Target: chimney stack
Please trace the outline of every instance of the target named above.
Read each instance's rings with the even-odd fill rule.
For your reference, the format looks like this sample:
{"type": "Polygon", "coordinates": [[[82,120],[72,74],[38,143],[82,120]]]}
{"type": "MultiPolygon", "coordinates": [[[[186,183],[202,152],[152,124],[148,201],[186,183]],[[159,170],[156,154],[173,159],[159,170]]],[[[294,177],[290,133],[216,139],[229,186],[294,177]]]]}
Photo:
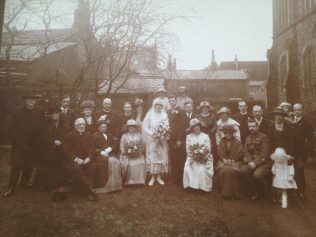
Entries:
{"type": "Polygon", "coordinates": [[[235,54],[234,65],[235,63],[235,70],[238,70],[239,69],[238,60],[237,54],[235,54]]]}

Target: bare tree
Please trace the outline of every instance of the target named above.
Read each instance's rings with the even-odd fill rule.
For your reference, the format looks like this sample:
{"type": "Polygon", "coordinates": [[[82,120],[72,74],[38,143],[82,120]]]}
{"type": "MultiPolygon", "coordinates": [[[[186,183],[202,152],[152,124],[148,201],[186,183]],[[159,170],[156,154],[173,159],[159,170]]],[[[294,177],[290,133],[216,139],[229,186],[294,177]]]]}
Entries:
{"type": "Polygon", "coordinates": [[[73,84],[73,91],[75,91],[86,83],[91,83],[92,79],[95,83],[95,93],[99,90],[101,85],[107,87],[107,94],[117,91],[120,87],[124,85],[133,72],[131,65],[134,58],[144,47],[162,42],[161,38],[165,37],[171,32],[166,32],[165,27],[166,25],[176,19],[183,17],[181,10],[171,14],[165,14],[152,0],[111,0],[107,1],[99,0],[91,0],[84,3],[89,5],[89,23],[81,29],[76,32],[85,51],[83,62],[77,77],[73,84]],[[113,88],[114,81],[118,86],[113,88]]]}

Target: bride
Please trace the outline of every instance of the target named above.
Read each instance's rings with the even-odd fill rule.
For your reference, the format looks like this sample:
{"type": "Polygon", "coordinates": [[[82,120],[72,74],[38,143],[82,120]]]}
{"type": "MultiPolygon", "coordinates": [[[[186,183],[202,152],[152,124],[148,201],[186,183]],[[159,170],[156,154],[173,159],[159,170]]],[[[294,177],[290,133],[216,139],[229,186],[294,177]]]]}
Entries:
{"type": "Polygon", "coordinates": [[[155,98],[152,108],[147,112],[142,125],[143,139],[146,143],[146,158],[147,172],[151,174],[151,178],[148,185],[151,186],[157,181],[160,185],[164,185],[164,182],[161,177],[162,173],[168,173],[168,144],[167,144],[169,129],[170,129],[167,114],[163,108],[163,102],[159,98],[155,98]]]}

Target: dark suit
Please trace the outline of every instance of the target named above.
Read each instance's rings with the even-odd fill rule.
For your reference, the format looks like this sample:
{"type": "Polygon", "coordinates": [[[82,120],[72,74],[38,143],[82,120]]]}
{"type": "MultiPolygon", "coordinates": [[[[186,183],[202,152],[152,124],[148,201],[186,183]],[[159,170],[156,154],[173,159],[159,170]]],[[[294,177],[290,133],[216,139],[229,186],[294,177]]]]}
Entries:
{"type": "Polygon", "coordinates": [[[96,164],[93,158],[94,153],[92,148],[91,137],[89,133],[85,132],[80,135],[78,131],[72,131],[67,134],[65,144],[65,150],[68,160],[67,165],[67,169],[70,175],[79,182],[82,187],[84,193],[90,193],[94,185],[96,173],[96,164]],[[80,165],[75,162],[76,157],[85,160],[88,156],[91,160],[88,164],[84,164],[80,165]]]}
{"type": "Polygon", "coordinates": [[[66,134],[69,129],[65,123],[60,120],[56,122],[49,119],[44,125],[42,129],[41,142],[41,154],[39,162],[39,166],[37,171],[36,180],[42,184],[52,187],[57,187],[64,186],[67,178],[65,168],[67,160],[64,152],[65,140],[66,134]],[[58,140],[62,142],[61,146],[56,146],[54,141],[58,140]]]}
{"type": "Polygon", "coordinates": [[[76,117],[76,113],[74,109],[68,108],[66,113],[62,112],[62,111],[61,109],[60,116],[60,120],[62,120],[66,127],[67,126],[68,128],[68,132],[72,131],[72,130],[74,126],[74,122],[76,117]]]}
{"type": "Polygon", "coordinates": [[[304,162],[308,157],[313,158],[313,150],[315,139],[313,132],[313,127],[307,120],[304,116],[296,123],[292,123],[293,129],[293,155],[294,157],[295,177],[298,187],[298,189],[304,193],[305,191],[305,185],[304,162]]]}
{"type": "Polygon", "coordinates": [[[17,107],[11,114],[9,118],[9,131],[11,139],[12,144],[11,155],[11,168],[8,187],[11,189],[15,189],[16,187],[20,171],[23,171],[21,185],[26,185],[29,180],[31,174],[34,166],[38,163],[37,160],[39,155],[40,139],[41,130],[43,119],[41,112],[36,108],[31,110],[27,108],[24,104],[23,106],[17,107]]]}
{"type": "Polygon", "coordinates": [[[248,137],[250,133],[249,134],[248,123],[248,118],[251,116],[248,113],[244,115],[240,114],[242,113],[238,113],[234,115],[233,118],[235,120],[240,124],[240,131],[241,141],[243,145],[247,136],[248,137]]]}
{"type": "Polygon", "coordinates": [[[109,153],[109,157],[115,155],[116,151],[116,146],[113,138],[111,134],[107,133],[106,132],[107,139],[105,139],[105,137],[102,133],[98,131],[99,132],[94,133],[92,137],[92,146],[96,162],[97,169],[96,180],[96,184],[95,182],[96,187],[102,187],[106,185],[108,178],[108,161],[109,163],[108,157],[104,157],[100,155],[101,151],[105,149],[111,147],[113,151],[109,153]]]}
{"type": "Polygon", "coordinates": [[[173,180],[177,182],[181,180],[183,172],[183,168],[184,160],[183,153],[180,147],[176,147],[176,143],[181,140],[180,138],[181,128],[179,125],[179,120],[180,108],[176,107],[175,109],[169,109],[167,112],[169,121],[169,125],[171,130],[171,137],[169,141],[168,140],[169,150],[169,155],[171,163],[173,180]]]}
{"type": "Polygon", "coordinates": [[[271,121],[264,118],[262,118],[261,123],[259,125],[259,131],[267,135],[268,133],[269,127],[271,123],[271,121]]]}
{"type": "Polygon", "coordinates": [[[181,145],[178,149],[178,163],[177,165],[179,172],[177,176],[177,179],[181,181],[183,176],[184,164],[185,164],[186,156],[186,137],[188,133],[187,130],[188,126],[189,128],[189,123],[191,119],[196,118],[196,114],[193,113],[192,112],[190,117],[188,117],[187,113],[184,111],[180,111],[177,117],[177,120],[175,121],[178,125],[177,139],[180,141],[181,141],[181,145]]]}

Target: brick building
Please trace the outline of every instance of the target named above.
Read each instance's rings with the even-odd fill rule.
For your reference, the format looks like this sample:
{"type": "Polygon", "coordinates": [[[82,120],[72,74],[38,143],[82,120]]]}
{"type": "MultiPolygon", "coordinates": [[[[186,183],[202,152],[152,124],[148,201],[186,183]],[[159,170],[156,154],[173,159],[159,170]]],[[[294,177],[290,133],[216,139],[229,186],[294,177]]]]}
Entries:
{"type": "Polygon", "coordinates": [[[267,85],[268,103],[270,107],[277,106],[280,102],[285,100],[291,103],[299,102],[303,103],[307,111],[316,113],[316,0],[273,0],[273,43],[272,48],[268,50],[269,66],[269,77],[267,85]]]}

